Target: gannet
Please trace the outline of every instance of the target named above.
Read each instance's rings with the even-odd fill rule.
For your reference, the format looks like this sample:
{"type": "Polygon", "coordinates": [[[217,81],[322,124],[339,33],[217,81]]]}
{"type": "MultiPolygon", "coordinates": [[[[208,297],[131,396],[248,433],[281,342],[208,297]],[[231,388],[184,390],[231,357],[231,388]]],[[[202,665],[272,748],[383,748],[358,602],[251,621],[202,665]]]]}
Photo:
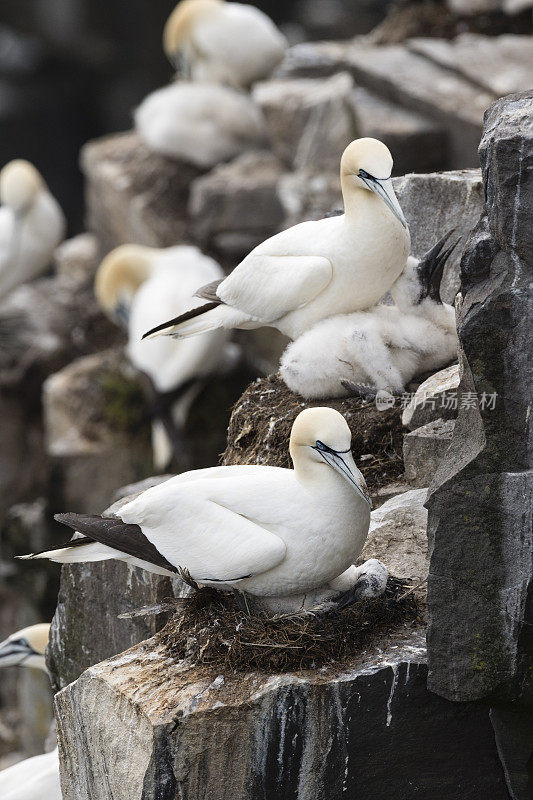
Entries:
{"type": "Polygon", "coordinates": [[[171,460],[173,447],[179,447],[179,437],[187,418],[189,409],[205,378],[230,366],[235,353],[228,341],[228,334],[223,330],[213,331],[207,336],[180,342],[163,339],[152,341],[141,341],[142,333],[159,318],[161,306],[165,308],[167,314],[182,313],[198,306],[201,301],[193,297],[194,291],[199,281],[218,280],[223,274],[221,267],[211,258],[203,254],[197,247],[185,245],[159,249],[130,244],[118,247],[105,257],[96,273],[95,292],[100,306],[112,319],[126,328],[128,332],[127,354],[133,365],[148,377],[156,396],[150,399],[160,418],[153,423],[153,446],[155,467],[163,470],[171,460]]]}
{"type": "Polygon", "coordinates": [[[210,84],[193,84],[178,82],[157,90],[147,96],[137,108],[134,115],[136,131],[150,149],[165,156],[193,164],[201,169],[210,169],[218,163],[232,159],[246,150],[263,147],[266,142],[266,129],[262,112],[249,96],[227,87],[210,84]]]}
{"type": "Polygon", "coordinates": [[[168,19],[164,30],[163,43],[166,55],[182,76],[191,80],[217,83],[245,89],[255,82],[268,77],[283,58],[287,47],[287,41],[269,18],[257,8],[240,3],[224,2],[220,0],[183,0],[176,7],[168,19]]]}
{"type": "Polygon", "coordinates": [[[334,409],[321,407],[302,410],[293,424],[289,446],[293,470],[260,465],[216,467],[181,474],[143,492],[119,509],[117,518],[60,513],[56,518],[82,535],[61,547],[21,558],[45,558],[62,563],[70,563],[118,559],[162,575],[187,574],[198,584],[280,599],[324,588],[348,570],[360,553],[368,532],[371,506],[364,479],[354,462],[350,449],[351,432],[344,418],[334,409]]]}
{"type": "Polygon", "coordinates": [[[287,387],[306,398],[345,397],[355,390],[366,395],[381,389],[396,393],[404,391],[407,383],[416,375],[435,370],[453,361],[457,356],[458,345],[454,308],[441,302],[439,288],[446,260],[456,245],[442,249],[450,234],[446,234],[420,261],[409,256],[405,270],[390,289],[395,306],[378,305],[369,311],[337,316],[321,321],[288,346],[281,359],[280,373],[287,387]]]}
{"type": "Polygon", "coordinates": [[[268,239],[257,247],[224,280],[198,289],[197,295],[209,301],[194,316],[188,315],[166,322],[147,332],[144,336],[169,335],[181,338],[222,327],[251,329],[263,326],[274,327],[293,340],[321,319],[340,313],[349,313],[373,306],[391,286],[404,268],[409,252],[410,238],[406,223],[391,182],[392,158],[388,148],[376,139],[364,138],[353,141],[344,151],[341,161],[341,183],[345,207],[345,214],[298,224],[268,239]]]}
{"type": "MultiPolygon", "coordinates": [[[[0,797],[4,800],[62,800],[60,784],[58,751],[56,747],[51,752],[26,759],[0,772],[0,797]]],[[[42,623],[25,628],[13,634],[0,644],[0,668],[17,665],[33,667],[47,671],[44,654],[49,635],[50,625],[42,623]]]]}
{"type": "Polygon", "coordinates": [[[32,164],[23,160],[14,160],[5,165],[0,172],[0,264],[0,299],[16,287],[35,278],[45,270],[49,264],[54,251],[64,238],[66,227],[66,221],[61,209],[49,190],[40,174],[32,164]]]}

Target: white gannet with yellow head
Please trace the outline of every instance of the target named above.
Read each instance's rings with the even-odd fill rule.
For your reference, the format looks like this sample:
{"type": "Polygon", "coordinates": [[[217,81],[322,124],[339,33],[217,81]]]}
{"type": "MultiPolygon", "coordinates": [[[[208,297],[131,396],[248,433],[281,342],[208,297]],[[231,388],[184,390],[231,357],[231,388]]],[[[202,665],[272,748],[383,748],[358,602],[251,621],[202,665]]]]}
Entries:
{"type": "Polygon", "coordinates": [[[222,281],[198,289],[197,295],[209,301],[192,315],[167,321],[148,331],[145,336],[168,335],[182,338],[222,327],[248,329],[270,325],[293,340],[320,320],[336,314],[348,313],[372,307],[392,285],[404,269],[410,248],[409,230],[392,186],[391,175],[393,160],[388,148],[376,139],[364,138],[353,141],[345,150],[341,160],[340,176],[345,208],[344,214],[315,221],[303,222],[268,239],[258,246],[222,281]]]}
{"type": "MultiPolygon", "coordinates": [[[[4,800],[61,800],[62,796],[60,784],[58,750],[56,748],[50,752],[24,760],[0,772],[0,797],[4,800]]],[[[50,625],[45,622],[27,627],[11,635],[0,644],[0,668],[12,666],[32,667],[46,671],[45,652],[49,637],[50,625]]]]}
{"type": "Polygon", "coordinates": [[[152,398],[159,413],[153,425],[153,444],[155,467],[163,470],[171,460],[173,448],[180,448],[180,434],[186,421],[189,409],[205,379],[230,367],[235,359],[235,346],[228,343],[228,334],[223,330],[213,331],[207,336],[180,342],[162,339],[142,342],[142,333],[159,318],[160,310],[163,305],[169,314],[183,313],[196,307],[202,302],[193,296],[199,281],[211,281],[220,279],[223,273],[218,263],[193,246],[183,245],[161,249],[130,244],[118,247],[106,256],[98,269],[95,282],[95,291],[99,304],[106,314],[128,331],[127,354],[133,366],[148,377],[155,394],[152,398]]]}
{"type": "Polygon", "coordinates": [[[54,251],[64,238],[66,227],[65,217],[57,202],[50,192],[38,170],[28,161],[16,159],[4,166],[0,174],[0,299],[14,288],[39,276],[49,265],[54,251]]]}
{"type": "Polygon", "coordinates": [[[163,37],[164,50],[171,62],[184,77],[194,81],[224,84],[237,89],[245,89],[255,82],[268,77],[283,58],[287,47],[286,40],[273,23],[263,12],[253,6],[221,0],[182,0],[173,11],[166,24],[163,37]]]}
{"type": "Polygon", "coordinates": [[[406,386],[415,376],[442,368],[457,358],[458,342],[454,308],[440,299],[440,286],[445,264],[457,243],[443,249],[452,232],[449,232],[420,260],[410,256],[405,269],[389,291],[396,305],[378,305],[367,311],[333,316],[319,322],[288,346],[281,359],[280,374],[289,389],[309,399],[344,397],[356,393],[368,398],[383,390],[396,394],[404,391],[406,386]]]}
{"type": "Polygon", "coordinates": [[[186,472],[145,491],[121,507],[114,518],[72,514],[57,515],[57,519],[82,534],[63,547],[23,558],[45,558],[62,563],[119,559],[159,574],[174,576],[186,571],[197,584],[247,593],[274,602],[278,609],[304,606],[307,592],[314,597],[332,593],[332,584],[349,569],[355,583],[359,575],[352,566],[362,550],[369,528],[371,505],[363,476],[355,465],[351,451],[351,432],[344,418],[333,408],[320,407],[303,410],[293,422],[289,448],[294,469],[257,465],[219,467],[186,472]]]}

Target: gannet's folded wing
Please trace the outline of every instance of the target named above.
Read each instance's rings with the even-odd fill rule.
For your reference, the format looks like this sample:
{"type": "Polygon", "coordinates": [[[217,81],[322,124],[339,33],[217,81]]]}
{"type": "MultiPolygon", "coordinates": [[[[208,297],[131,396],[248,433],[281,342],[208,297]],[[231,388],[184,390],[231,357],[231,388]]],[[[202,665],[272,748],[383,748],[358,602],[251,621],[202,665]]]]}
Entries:
{"type": "Polygon", "coordinates": [[[332,264],[325,256],[281,256],[252,253],[242,261],[218,287],[216,293],[222,302],[248,314],[255,319],[267,322],[271,322],[308,303],[327,287],[332,277],[332,264]]]}
{"type": "Polygon", "coordinates": [[[184,502],[180,510],[174,505],[149,510],[142,520],[137,510],[142,503],[142,495],[120,510],[120,514],[125,522],[131,522],[133,518],[138,519],[144,535],[155,547],[164,559],[177,567],[185,568],[196,581],[230,582],[267,571],[282,562],[285,556],[286,546],[281,538],[244,516],[198,494],[189,486],[184,494],[184,502]]]}

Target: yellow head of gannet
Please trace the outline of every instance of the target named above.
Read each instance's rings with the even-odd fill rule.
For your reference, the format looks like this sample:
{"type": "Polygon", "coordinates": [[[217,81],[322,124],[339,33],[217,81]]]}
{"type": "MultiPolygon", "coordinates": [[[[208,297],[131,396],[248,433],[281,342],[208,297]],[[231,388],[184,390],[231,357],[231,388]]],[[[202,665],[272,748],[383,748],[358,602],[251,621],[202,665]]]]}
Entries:
{"type": "Polygon", "coordinates": [[[0,204],[9,206],[16,212],[22,213],[30,207],[38,193],[47,187],[39,172],[29,161],[18,159],[10,162],[4,166],[0,172],[0,204]]]}
{"type": "Polygon", "coordinates": [[[391,177],[393,162],[392,156],[388,148],[381,141],[366,137],[352,141],[345,150],[341,159],[341,165],[340,169],[343,194],[348,212],[351,197],[359,195],[360,191],[369,191],[374,193],[383,200],[404,227],[408,226],[395,194],[392,184],[391,177]]]}
{"type": "Polygon", "coordinates": [[[151,275],[150,260],[150,255],[156,253],[155,249],[133,244],[118,246],[103,259],[98,269],[95,280],[95,293],[99,304],[103,311],[122,325],[127,325],[132,298],[140,286],[151,275]]]}
{"type": "Polygon", "coordinates": [[[46,671],[45,657],[44,656],[49,637],[50,623],[41,623],[24,628],[13,634],[0,644],[0,667],[22,665],[41,669],[46,671]]]}
{"type": "Polygon", "coordinates": [[[309,478],[313,476],[322,477],[323,469],[316,469],[326,464],[342,475],[356,490],[361,497],[370,505],[371,503],[364,478],[355,464],[351,451],[351,431],[344,417],[337,411],[329,407],[316,407],[303,410],[296,418],[291,431],[289,449],[295,470],[299,475],[309,478]]]}
{"type": "Polygon", "coordinates": [[[203,17],[208,17],[219,10],[223,4],[223,0],[182,0],[171,13],[165,25],[163,35],[163,44],[165,53],[172,64],[176,65],[181,50],[188,40],[192,26],[203,17]]]}

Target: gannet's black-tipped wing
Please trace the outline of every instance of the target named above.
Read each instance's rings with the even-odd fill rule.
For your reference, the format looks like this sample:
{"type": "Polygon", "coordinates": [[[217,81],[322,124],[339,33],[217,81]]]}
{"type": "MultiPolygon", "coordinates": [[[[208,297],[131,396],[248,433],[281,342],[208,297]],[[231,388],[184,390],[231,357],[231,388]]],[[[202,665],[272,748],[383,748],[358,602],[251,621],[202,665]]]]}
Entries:
{"type": "Polygon", "coordinates": [[[221,304],[220,300],[211,302],[190,310],[173,319],[167,321],[153,328],[145,333],[142,338],[144,339],[160,332],[166,329],[188,321],[209,311],[215,308],[221,304]]]}
{"type": "Polygon", "coordinates": [[[127,524],[116,518],[106,518],[97,516],[67,513],[55,515],[55,519],[85,536],[75,539],[60,547],[79,547],[93,542],[97,542],[144,561],[173,572],[178,573],[178,568],[169,562],[157,549],[144,534],[139,526],[135,524],[127,524]]]}

